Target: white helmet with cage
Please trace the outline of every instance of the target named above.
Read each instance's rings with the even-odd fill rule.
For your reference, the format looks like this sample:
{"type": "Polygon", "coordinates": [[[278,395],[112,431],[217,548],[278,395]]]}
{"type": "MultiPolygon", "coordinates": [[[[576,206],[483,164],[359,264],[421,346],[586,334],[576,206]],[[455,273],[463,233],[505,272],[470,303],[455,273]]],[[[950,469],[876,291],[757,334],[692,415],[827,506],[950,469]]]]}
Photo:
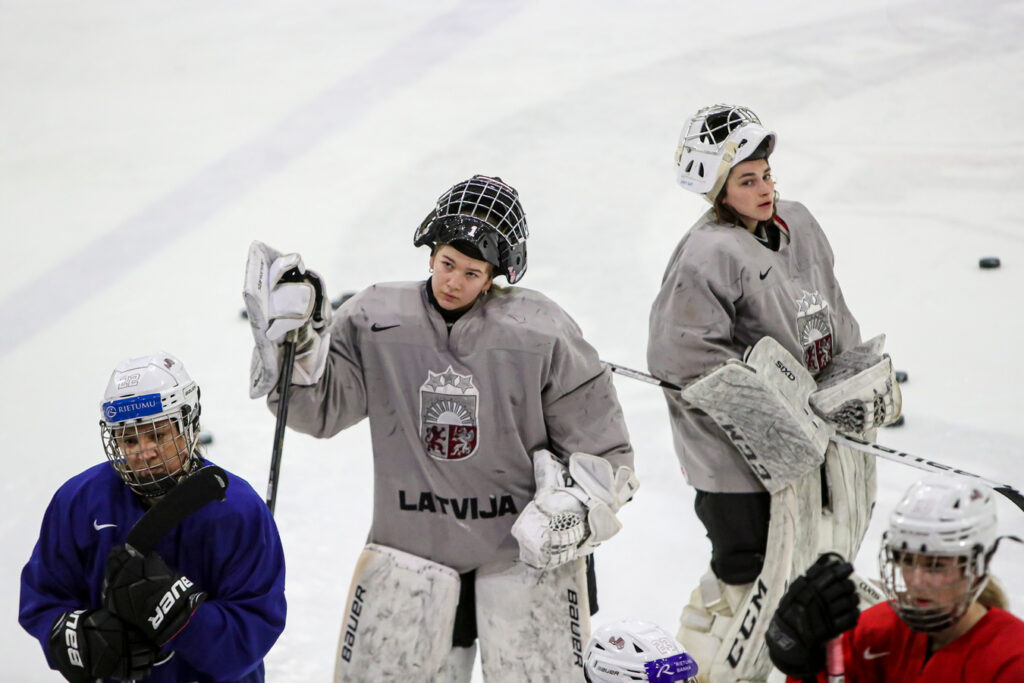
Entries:
{"type": "Polygon", "coordinates": [[[417,229],[414,235],[414,246],[428,245],[432,247],[460,242],[469,244],[511,284],[522,278],[527,266],[526,239],[529,235],[525,215],[516,190],[497,177],[475,175],[470,179],[456,184],[439,197],[434,208],[417,229]]]}
{"type": "Polygon", "coordinates": [[[980,594],[988,580],[988,564],[997,544],[996,531],[996,510],[993,491],[965,477],[953,475],[932,475],[912,485],[891,514],[889,528],[883,536],[880,561],[883,584],[888,598],[902,620],[915,631],[934,632],[946,629],[960,618],[980,594]]]}
{"type": "Polygon", "coordinates": [[[680,682],[695,683],[698,669],[696,662],[670,634],[658,625],[640,620],[626,619],[607,624],[595,630],[586,648],[584,668],[586,679],[592,683],[620,683],[624,681],[649,681],[653,683],[671,683],[680,682]]]}
{"type": "Polygon", "coordinates": [[[718,104],[701,109],[684,123],[675,155],[678,182],[686,189],[704,196],[709,202],[713,203],[724,185],[731,169],[742,161],[755,158],[767,158],[774,149],[776,134],[764,128],[755,113],[746,107],[723,104],[718,104]]]}
{"type": "Polygon", "coordinates": [[[101,438],[108,459],[121,478],[138,494],[148,497],[163,496],[177,484],[178,480],[196,467],[200,457],[197,447],[200,415],[199,387],[191,378],[179,359],[167,353],[162,352],[123,361],[115,367],[106,388],[101,406],[101,438]]]}

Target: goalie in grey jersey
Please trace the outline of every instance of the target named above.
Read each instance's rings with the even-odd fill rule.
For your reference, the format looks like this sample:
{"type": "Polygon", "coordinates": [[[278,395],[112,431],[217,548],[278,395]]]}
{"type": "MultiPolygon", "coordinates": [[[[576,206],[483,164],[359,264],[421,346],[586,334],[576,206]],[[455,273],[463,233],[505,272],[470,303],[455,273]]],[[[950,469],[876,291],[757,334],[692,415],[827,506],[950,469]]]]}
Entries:
{"type": "Polygon", "coordinates": [[[371,285],[332,312],[320,278],[297,254],[282,255],[257,241],[250,249],[245,295],[255,340],[251,396],[267,395],[272,411],[277,409],[280,344],[289,334],[299,338],[287,422],[295,430],[326,438],[369,417],[374,457],[374,513],[368,544],[354,572],[345,621],[336,657],[335,680],[469,681],[478,639],[484,676],[489,681],[582,681],[590,613],[585,557],[620,529],[616,514],[637,488],[627,430],[610,377],[572,319],[560,307],[537,291],[493,284],[498,275],[515,284],[526,270],[527,223],[516,191],[500,179],[478,175],[449,189],[414,233],[414,245],[431,247],[428,280],[371,285]]]}
{"type": "Polygon", "coordinates": [[[828,439],[837,431],[871,439],[875,428],[897,418],[901,400],[889,357],[882,354],[883,336],[862,344],[859,327],[836,280],[832,249],[817,221],[801,203],[779,200],[769,162],[777,139],[748,108],[717,104],[700,110],[685,123],[676,153],[677,179],[684,188],[701,195],[713,206],[685,234],[672,255],[650,314],[648,365],[654,375],[687,388],[666,392],[675,449],[687,481],[696,489],[695,508],[713,546],[710,567],[683,612],[678,639],[699,662],[702,681],[764,680],[771,667],[762,641],[767,622],[790,577],[803,572],[820,553],[831,550],[853,558],[867,528],[876,488],[873,458],[837,446],[828,439]]]}

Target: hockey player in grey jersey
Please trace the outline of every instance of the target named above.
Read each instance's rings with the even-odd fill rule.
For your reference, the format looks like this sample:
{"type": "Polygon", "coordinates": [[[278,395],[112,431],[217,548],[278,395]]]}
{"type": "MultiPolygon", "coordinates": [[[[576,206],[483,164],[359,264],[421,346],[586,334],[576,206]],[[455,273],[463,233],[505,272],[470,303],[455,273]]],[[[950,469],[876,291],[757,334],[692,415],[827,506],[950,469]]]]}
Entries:
{"type": "Polygon", "coordinates": [[[678,639],[699,661],[702,681],[762,680],[771,666],[763,647],[764,613],[772,609],[791,575],[804,571],[820,550],[834,550],[853,558],[865,531],[876,492],[872,457],[839,449],[827,440],[836,428],[862,436],[899,414],[899,398],[889,358],[881,356],[881,337],[862,347],[858,323],[848,308],[835,275],[833,251],[816,220],[801,203],[778,200],[769,162],[777,138],[747,109],[722,104],[702,109],[684,125],[676,157],[680,185],[703,196],[713,205],[683,237],[671,257],[650,315],[648,362],[652,374],[682,386],[708,374],[709,379],[684,392],[666,391],[675,449],[688,482],[697,490],[695,507],[712,543],[711,566],[683,613],[678,639]],[[734,371],[741,366],[744,372],[718,386],[710,404],[728,402],[740,412],[723,418],[719,410],[694,408],[705,386],[715,387],[715,369],[734,371]],[[796,428],[782,435],[773,411],[787,415],[796,428]],[[858,418],[844,423],[838,417],[842,407],[862,409],[858,418]],[[770,410],[762,396],[789,397],[770,410]],[[758,392],[739,385],[756,376],[758,392]],[[779,381],[804,389],[776,388],[779,381]],[[787,454],[806,453],[806,462],[787,454]]]}
{"type": "Polygon", "coordinates": [[[300,338],[289,402],[288,426],[318,437],[329,437],[368,416],[375,460],[374,512],[368,545],[356,569],[347,609],[357,616],[358,628],[343,628],[336,661],[335,680],[425,680],[468,681],[478,636],[487,681],[580,681],[590,616],[584,557],[620,528],[615,514],[637,488],[627,431],[610,377],[572,319],[559,306],[535,290],[494,285],[497,274],[515,284],[526,270],[526,220],[516,191],[496,177],[474,176],[447,191],[415,232],[414,245],[431,247],[429,280],[372,285],[332,313],[319,276],[306,268],[297,254],[282,255],[257,242],[250,251],[246,295],[255,341],[251,395],[269,394],[269,407],[276,410],[279,344],[290,331],[300,338]]]}

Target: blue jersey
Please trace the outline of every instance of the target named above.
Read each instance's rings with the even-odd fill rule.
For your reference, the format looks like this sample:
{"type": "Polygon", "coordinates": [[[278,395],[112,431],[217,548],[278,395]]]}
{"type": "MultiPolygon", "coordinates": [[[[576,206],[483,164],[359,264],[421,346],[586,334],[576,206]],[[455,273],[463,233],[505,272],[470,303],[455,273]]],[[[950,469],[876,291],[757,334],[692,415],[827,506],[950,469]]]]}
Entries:
{"type": "MultiPolygon", "coordinates": [[[[285,627],[284,558],[277,528],[266,504],[246,481],[230,473],[225,501],[208,504],[167,534],[155,547],[168,565],[190,579],[208,595],[187,624],[164,648],[163,663],[155,667],[147,681],[172,683],[255,682],[264,680],[263,659],[285,627]]],[[[38,541],[21,575],[20,624],[41,643],[50,667],[49,638],[51,626],[60,614],[71,610],[99,608],[107,556],[112,547],[123,544],[130,529],[146,510],[139,497],[123,482],[109,464],[101,462],[69,480],[57,490],[45,512],[38,541]]]]}

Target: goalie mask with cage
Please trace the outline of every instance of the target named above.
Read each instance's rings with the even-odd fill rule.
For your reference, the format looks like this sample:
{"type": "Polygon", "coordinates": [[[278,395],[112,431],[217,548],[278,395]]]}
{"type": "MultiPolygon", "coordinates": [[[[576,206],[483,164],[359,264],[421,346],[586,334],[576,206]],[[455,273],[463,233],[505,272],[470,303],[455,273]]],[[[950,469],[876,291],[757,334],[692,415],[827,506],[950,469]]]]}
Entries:
{"type": "Polygon", "coordinates": [[[648,681],[652,683],[696,683],[698,668],[696,662],[670,634],[658,625],[638,620],[621,620],[602,626],[595,630],[587,646],[584,657],[585,679],[591,683],[620,683],[624,681],[648,681]]]}
{"type": "Polygon", "coordinates": [[[684,123],[675,155],[678,182],[686,189],[702,195],[713,204],[725,183],[730,170],[738,164],[749,159],[768,158],[774,149],[776,134],[764,128],[755,113],[746,107],[719,104],[701,109],[684,123]]]}
{"type": "Polygon", "coordinates": [[[883,585],[888,599],[902,620],[914,631],[929,633],[945,630],[961,618],[981,593],[988,579],[988,563],[996,547],[996,511],[992,491],[965,478],[950,475],[929,477],[912,485],[891,514],[889,526],[883,537],[880,558],[883,585]]]}
{"type": "Polygon", "coordinates": [[[433,248],[438,245],[468,243],[511,284],[521,279],[527,268],[526,240],[528,233],[525,215],[516,190],[497,177],[475,175],[470,179],[456,184],[438,199],[435,207],[416,230],[414,237],[414,246],[428,245],[433,248]]]}
{"type": "Polygon", "coordinates": [[[148,497],[162,496],[175,486],[180,478],[197,467],[200,457],[197,447],[200,411],[199,388],[178,359],[166,352],[123,361],[115,368],[108,383],[101,406],[101,436],[106,456],[121,479],[140,495],[148,497]]]}

